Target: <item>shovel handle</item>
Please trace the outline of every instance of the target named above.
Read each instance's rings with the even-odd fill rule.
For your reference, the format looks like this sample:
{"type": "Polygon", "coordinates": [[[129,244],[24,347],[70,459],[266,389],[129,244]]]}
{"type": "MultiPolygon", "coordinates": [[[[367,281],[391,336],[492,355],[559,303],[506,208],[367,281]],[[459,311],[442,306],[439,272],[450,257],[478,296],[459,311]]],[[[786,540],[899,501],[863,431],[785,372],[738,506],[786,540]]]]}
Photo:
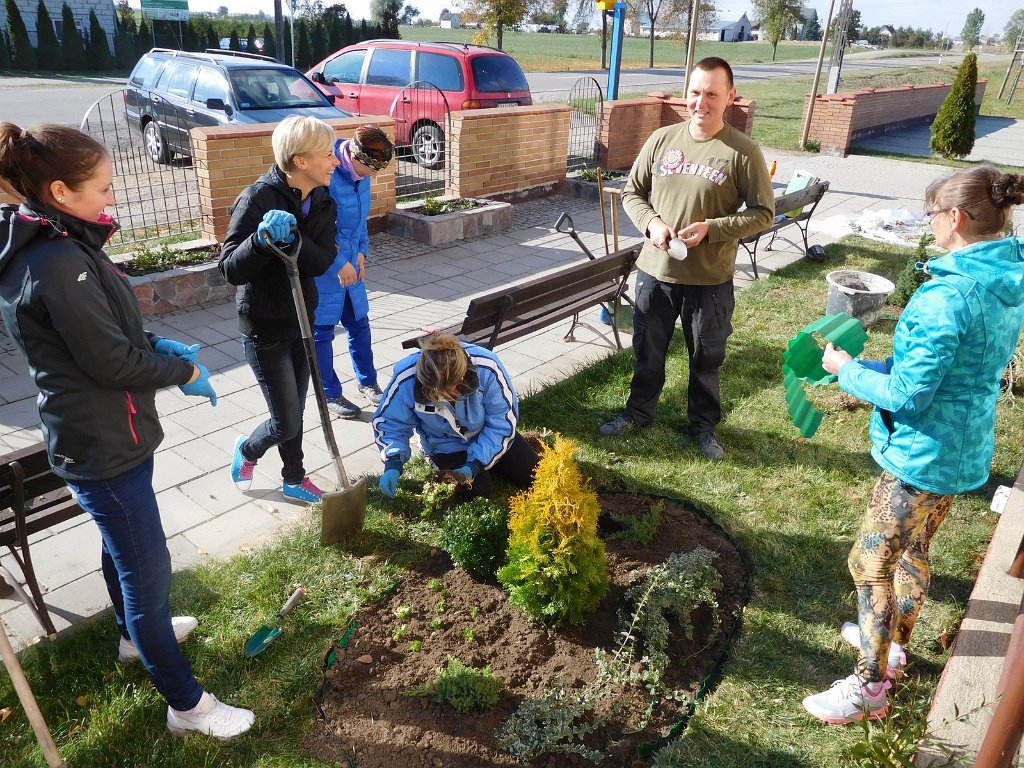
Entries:
{"type": "Polygon", "coordinates": [[[288,599],[278,613],[278,618],[281,619],[291,611],[306,594],[306,589],[300,585],[288,599]]]}

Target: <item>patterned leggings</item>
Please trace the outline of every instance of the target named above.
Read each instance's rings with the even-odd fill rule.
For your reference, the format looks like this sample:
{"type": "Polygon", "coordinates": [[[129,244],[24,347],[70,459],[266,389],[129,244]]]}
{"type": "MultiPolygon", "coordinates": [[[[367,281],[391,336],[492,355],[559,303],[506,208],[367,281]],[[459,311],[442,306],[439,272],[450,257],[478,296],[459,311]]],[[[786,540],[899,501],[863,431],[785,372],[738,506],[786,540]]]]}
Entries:
{"type": "Polygon", "coordinates": [[[929,586],[930,576],[928,553],[931,539],[949,511],[954,497],[919,491],[884,471],[873,491],[857,538],[848,558],[848,565],[857,591],[859,622],[861,634],[861,656],[857,672],[868,681],[884,680],[890,643],[905,644],[909,639],[929,586]]]}

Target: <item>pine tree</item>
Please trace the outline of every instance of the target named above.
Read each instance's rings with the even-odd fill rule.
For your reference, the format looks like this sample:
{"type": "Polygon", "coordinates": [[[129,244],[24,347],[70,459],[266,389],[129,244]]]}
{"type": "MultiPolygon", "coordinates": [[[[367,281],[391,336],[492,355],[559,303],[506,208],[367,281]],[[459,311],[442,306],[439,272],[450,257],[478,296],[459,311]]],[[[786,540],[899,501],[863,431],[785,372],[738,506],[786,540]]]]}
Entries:
{"type": "Polygon", "coordinates": [[[314,23],[310,41],[310,66],[326,58],[327,52],[326,30],[322,23],[314,23]]]}
{"type": "Polygon", "coordinates": [[[241,51],[241,47],[240,40],[238,33],[236,29],[232,29],[229,38],[229,44],[228,48],[232,51],[241,51]]]}
{"type": "Polygon", "coordinates": [[[327,44],[327,52],[332,53],[341,49],[345,44],[343,41],[343,29],[342,22],[336,14],[332,14],[328,23],[327,44]]]}
{"type": "Polygon", "coordinates": [[[11,67],[11,63],[10,56],[7,44],[6,35],[3,29],[0,29],[0,71],[5,70],[9,70],[11,67]]]}
{"type": "Polygon", "coordinates": [[[277,53],[275,35],[270,23],[266,23],[263,30],[263,39],[264,43],[263,47],[262,54],[275,59],[278,58],[277,53]]]}
{"type": "Polygon", "coordinates": [[[250,53],[258,53],[259,51],[257,44],[257,37],[254,25],[250,23],[248,31],[246,45],[246,50],[250,53]]]}
{"type": "Polygon", "coordinates": [[[356,39],[353,21],[350,15],[346,14],[343,29],[343,43],[342,47],[355,43],[356,39]]]}
{"type": "Polygon", "coordinates": [[[63,64],[60,47],[54,30],[54,26],[44,1],[40,0],[37,9],[37,61],[40,69],[55,71],[60,70],[63,64]]]}
{"type": "Polygon", "coordinates": [[[7,0],[6,4],[8,40],[12,68],[16,70],[23,70],[34,71],[37,67],[36,53],[31,44],[26,27],[20,12],[14,0],[7,0]]]}
{"type": "Polygon", "coordinates": [[[86,49],[86,57],[89,69],[96,71],[106,71],[112,68],[111,56],[106,34],[94,10],[90,10],[90,26],[89,39],[86,49]]]}
{"type": "Polygon", "coordinates": [[[135,60],[134,53],[134,45],[129,32],[126,26],[120,18],[115,18],[116,29],[114,43],[114,61],[117,68],[122,70],[127,69],[131,69],[135,60]]]}
{"type": "Polygon", "coordinates": [[[930,146],[931,150],[947,158],[957,158],[969,155],[974,147],[976,114],[975,97],[977,81],[977,55],[973,52],[966,55],[958,69],[950,92],[941,106],[932,124],[930,146]]]}
{"type": "Polygon", "coordinates": [[[140,25],[138,35],[136,39],[136,50],[139,57],[150,50],[154,47],[154,39],[151,27],[147,25],[144,18],[140,25]]]}
{"type": "Polygon", "coordinates": [[[295,56],[297,69],[304,71],[310,67],[313,63],[311,54],[310,37],[307,23],[305,19],[301,19],[297,25],[297,35],[295,56]]]}
{"type": "Polygon", "coordinates": [[[68,4],[64,3],[62,7],[62,19],[63,33],[62,50],[64,66],[67,71],[81,72],[87,69],[84,44],[80,33],[76,25],[72,10],[68,4]]]}
{"type": "Polygon", "coordinates": [[[214,27],[211,25],[206,28],[206,48],[218,50],[220,45],[218,33],[214,27]]]}
{"type": "Polygon", "coordinates": [[[191,20],[184,26],[182,37],[182,49],[186,51],[201,51],[200,36],[191,20]]]}

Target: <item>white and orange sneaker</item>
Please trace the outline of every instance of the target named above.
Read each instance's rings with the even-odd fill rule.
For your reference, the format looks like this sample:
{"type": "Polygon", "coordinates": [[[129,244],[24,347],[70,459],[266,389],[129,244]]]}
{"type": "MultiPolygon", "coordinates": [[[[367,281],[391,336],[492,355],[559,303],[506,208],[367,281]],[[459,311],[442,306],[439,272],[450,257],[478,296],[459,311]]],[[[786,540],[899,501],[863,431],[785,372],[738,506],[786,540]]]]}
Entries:
{"type": "Polygon", "coordinates": [[[249,710],[230,706],[221,702],[212,693],[204,692],[198,704],[190,710],[181,711],[168,707],[167,716],[167,728],[172,734],[179,735],[196,732],[224,740],[232,738],[250,729],[254,721],[254,713],[249,710]]]}
{"type": "Polygon", "coordinates": [[[865,718],[871,720],[884,716],[888,709],[886,692],[891,686],[890,681],[867,682],[855,673],[846,678],[835,681],[829,689],[805,698],[802,703],[807,712],[822,721],[835,724],[845,724],[861,720],[865,718]]]}

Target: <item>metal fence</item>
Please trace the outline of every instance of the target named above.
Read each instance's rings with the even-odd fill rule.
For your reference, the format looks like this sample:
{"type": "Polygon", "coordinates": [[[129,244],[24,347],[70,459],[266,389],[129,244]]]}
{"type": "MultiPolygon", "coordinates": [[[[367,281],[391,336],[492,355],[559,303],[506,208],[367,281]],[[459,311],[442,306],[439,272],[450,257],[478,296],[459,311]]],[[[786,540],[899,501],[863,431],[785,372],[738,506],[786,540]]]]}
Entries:
{"type": "Polygon", "coordinates": [[[603,94],[600,84],[592,77],[582,77],[576,81],[569,93],[567,103],[571,107],[569,147],[567,169],[569,173],[587,168],[595,168],[598,158],[598,140],[601,134],[603,115],[603,94]]]}
{"type": "Polygon", "coordinates": [[[144,127],[132,123],[128,116],[126,91],[120,89],[92,104],[82,121],[80,128],[103,143],[108,148],[114,166],[115,218],[122,228],[111,241],[113,246],[133,244],[180,235],[197,235],[202,227],[198,184],[191,157],[192,152],[187,128],[174,114],[162,118],[163,126],[153,123],[144,127]]]}
{"type": "Polygon", "coordinates": [[[450,179],[453,144],[451,114],[448,102],[441,90],[427,81],[415,81],[404,87],[395,98],[390,109],[390,116],[395,120],[396,142],[398,146],[396,170],[396,195],[398,202],[406,202],[430,196],[442,195],[450,179]]]}

